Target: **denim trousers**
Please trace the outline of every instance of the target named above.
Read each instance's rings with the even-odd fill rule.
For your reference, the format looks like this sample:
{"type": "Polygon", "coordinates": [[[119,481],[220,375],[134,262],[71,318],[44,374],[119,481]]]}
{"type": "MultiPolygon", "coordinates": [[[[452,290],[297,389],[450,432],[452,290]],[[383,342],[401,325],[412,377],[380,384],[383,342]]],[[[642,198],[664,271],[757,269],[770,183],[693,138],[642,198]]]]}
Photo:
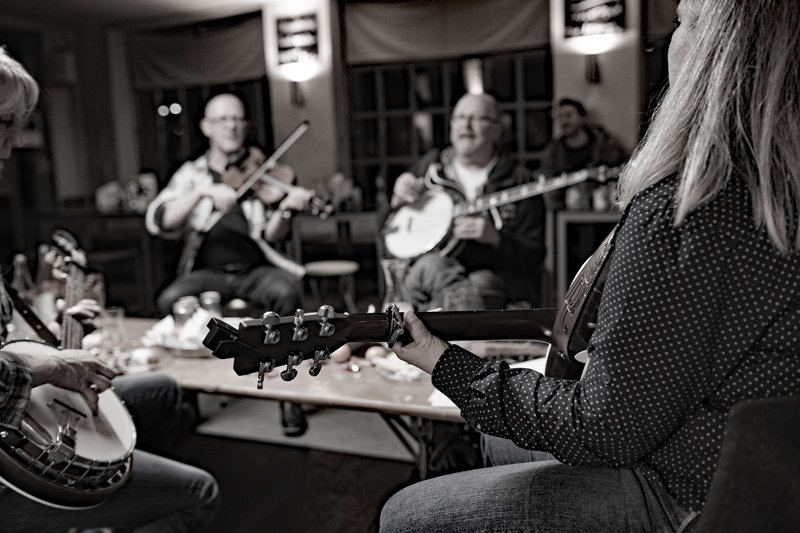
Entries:
{"type": "Polygon", "coordinates": [[[447,256],[443,257],[435,253],[430,253],[419,257],[409,269],[404,280],[405,289],[415,309],[420,310],[428,310],[440,307],[447,311],[454,310],[475,310],[504,308],[507,298],[507,293],[504,281],[496,273],[486,269],[469,272],[457,259],[447,256]]]}
{"type": "Polygon", "coordinates": [[[205,291],[219,291],[223,303],[239,298],[257,305],[263,311],[273,311],[282,316],[292,316],[300,306],[300,293],[298,283],[292,275],[282,269],[272,266],[261,266],[242,273],[228,273],[212,268],[199,269],[177,279],[163,290],[156,301],[161,316],[166,316],[171,312],[173,304],[183,296],[196,296],[205,291]]]}
{"type": "Polygon", "coordinates": [[[504,439],[483,436],[482,445],[484,456],[493,466],[444,476],[421,482],[406,488],[394,495],[385,505],[380,518],[380,533],[466,533],[471,532],[566,533],[677,532],[695,516],[681,508],[662,488],[652,486],[633,469],[621,468],[567,466],[539,452],[533,455],[504,439]]]}
{"type": "MultiPolygon", "coordinates": [[[[63,531],[74,528],[79,530],[106,527],[118,532],[155,533],[183,533],[204,531],[217,511],[219,504],[219,490],[215,479],[205,471],[137,449],[133,453],[132,473],[128,481],[100,506],[92,509],[76,511],[58,509],[35,502],[0,484],[0,531],[7,533],[37,533],[63,531]]],[[[168,448],[167,441],[177,437],[172,433],[179,430],[176,421],[180,390],[172,378],[161,374],[142,374],[115,378],[113,384],[117,393],[126,404],[137,426],[137,443],[143,440],[168,448]]]]}

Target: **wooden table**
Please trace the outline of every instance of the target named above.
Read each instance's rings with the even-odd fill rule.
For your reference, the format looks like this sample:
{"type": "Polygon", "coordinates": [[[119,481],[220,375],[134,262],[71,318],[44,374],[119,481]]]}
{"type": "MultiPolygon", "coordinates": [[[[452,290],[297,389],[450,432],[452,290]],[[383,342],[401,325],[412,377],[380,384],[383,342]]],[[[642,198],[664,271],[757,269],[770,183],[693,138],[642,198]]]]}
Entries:
{"type": "MultiPolygon", "coordinates": [[[[173,377],[184,390],[270,400],[286,401],[328,407],[364,410],[378,412],[415,459],[422,478],[426,477],[432,433],[432,421],[464,422],[457,407],[432,407],[428,400],[434,389],[428,376],[413,382],[392,381],[382,376],[371,365],[363,364],[358,372],[347,371],[345,366],[328,361],[323,363],[322,371],[314,378],[307,373],[312,361],[307,360],[298,367],[298,376],[288,383],[279,377],[265,380],[262,390],[257,389],[257,374],[238,376],[232,369],[233,360],[222,360],[214,357],[204,349],[196,352],[194,357],[175,356],[166,358],[156,370],[173,377]]],[[[127,338],[135,344],[156,321],[152,319],[126,318],[127,338]]]]}
{"type": "MultiPolygon", "coordinates": [[[[458,409],[454,407],[433,407],[427,400],[435,390],[428,376],[413,382],[392,381],[378,374],[374,367],[367,364],[361,365],[358,372],[347,371],[344,366],[328,361],[323,363],[322,371],[314,378],[307,373],[312,361],[308,360],[298,367],[298,376],[292,381],[287,382],[279,378],[266,379],[262,390],[258,390],[256,374],[238,376],[232,369],[233,360],[217,359],[204,349],[200,352],[206,357],[171,357],[161,364],[158,370],[175,378],[183,389],[245,397],[258,398],[333,407],[367,410],[396,415],[405,415],[436,420],[463,422],[458,409]]],[[[156,321],[152,319],[126,318],[126,325],[129,340],[139,339],[156,321]]]]}

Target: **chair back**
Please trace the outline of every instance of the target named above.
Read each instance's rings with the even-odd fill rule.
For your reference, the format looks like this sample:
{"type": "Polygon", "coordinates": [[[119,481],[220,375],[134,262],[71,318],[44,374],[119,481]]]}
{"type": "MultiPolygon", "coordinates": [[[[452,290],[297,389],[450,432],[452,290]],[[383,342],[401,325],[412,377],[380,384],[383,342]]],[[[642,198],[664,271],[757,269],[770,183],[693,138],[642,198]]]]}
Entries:
{"type": "Polygon", "coordinates": [[[733,406],[729,414],[718,465],[713,478],[707,500],[694,533],[742,533],[746,532],[795,533],[800,531],[800,396],[788,396],[745,401],[733,406]]]}

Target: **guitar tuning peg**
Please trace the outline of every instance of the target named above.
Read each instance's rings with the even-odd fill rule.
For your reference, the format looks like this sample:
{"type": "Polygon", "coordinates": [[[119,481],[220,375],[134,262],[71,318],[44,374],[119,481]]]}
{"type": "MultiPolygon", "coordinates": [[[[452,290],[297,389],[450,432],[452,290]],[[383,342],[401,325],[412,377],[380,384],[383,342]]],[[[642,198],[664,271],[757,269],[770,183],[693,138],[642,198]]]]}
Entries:
{"type": "Polygon", "coordinates": [[[335,312],[332,306],[324,305],[319,308],[318,313],[320,317],[319,326],[320,324],[318,335],[321,337],[325,337],[332,336],[335,331],[335,327],[329,323],[330,319],[334,318],[335,312]]]}
{"type": "Polygon", "coordinates": [[[275,363],[274,359],[263,359],[259,361],[257,389],[262,391],[263,387],[263,384],[266,373],[270,372],[274,369],[275,363]]]}
{"type": "Polygon", "coordinates": [[[264,326],[265,335],[263,344],[277,344],[280,339],[280,332],[276,329],[273,328],[278,325],[280,321],[280,317],[277,313],[270,311],[263,313],[261,321],[264,326]]]}
{"type": "Polygon", "coordinates": [[[281,378],[285,381],[290,381],[294,379],[297,375],[297,370],[292,367],[299,365],[303,360],[302,354],[296,351],[292,351],[287,353],[287,368],[281,372],[281,378]]]}
{"type": "Polygon", "coordinates": [[[313,360],[314,362],[309,370],[309,374],[315,378],[320,372],[322,366],[321,361],[327,360],[330,356],[330,350],[324,346],[316,348],[313,360]]]}
{"type": "Polygon", "coordinates": [[[292,339],[294,341],[302,341],[306,340],[308,336],[308,332],[307,328],[303,327],[304,317],[304,311],[300,309],[295,311],[294,324],[294,331],[292,339]]]}

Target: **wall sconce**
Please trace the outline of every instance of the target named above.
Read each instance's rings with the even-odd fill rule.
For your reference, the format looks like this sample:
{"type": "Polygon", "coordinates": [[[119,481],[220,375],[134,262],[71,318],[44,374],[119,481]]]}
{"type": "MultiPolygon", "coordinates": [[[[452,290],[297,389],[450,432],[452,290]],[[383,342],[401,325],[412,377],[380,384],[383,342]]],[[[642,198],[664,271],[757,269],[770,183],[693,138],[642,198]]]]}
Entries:
{"type": "Polygon", "coordinates": [[[586,82],[590,84],[599,84],[601,80],[600,72],[598,62],[598,58],[597,54],[589,54],[585,56],[585,74],[586,82]]]}
{"type": "Polygon", "coordinates": [[[277,19],[277,45],[278,71],[289,81],[291,106],[299,108],[304,106],[304,99],[299,82],[306,81],[317,75],[321,68],[319,60],[318,41],[318,26],[316,13],[301,16],[277,19]]]}

